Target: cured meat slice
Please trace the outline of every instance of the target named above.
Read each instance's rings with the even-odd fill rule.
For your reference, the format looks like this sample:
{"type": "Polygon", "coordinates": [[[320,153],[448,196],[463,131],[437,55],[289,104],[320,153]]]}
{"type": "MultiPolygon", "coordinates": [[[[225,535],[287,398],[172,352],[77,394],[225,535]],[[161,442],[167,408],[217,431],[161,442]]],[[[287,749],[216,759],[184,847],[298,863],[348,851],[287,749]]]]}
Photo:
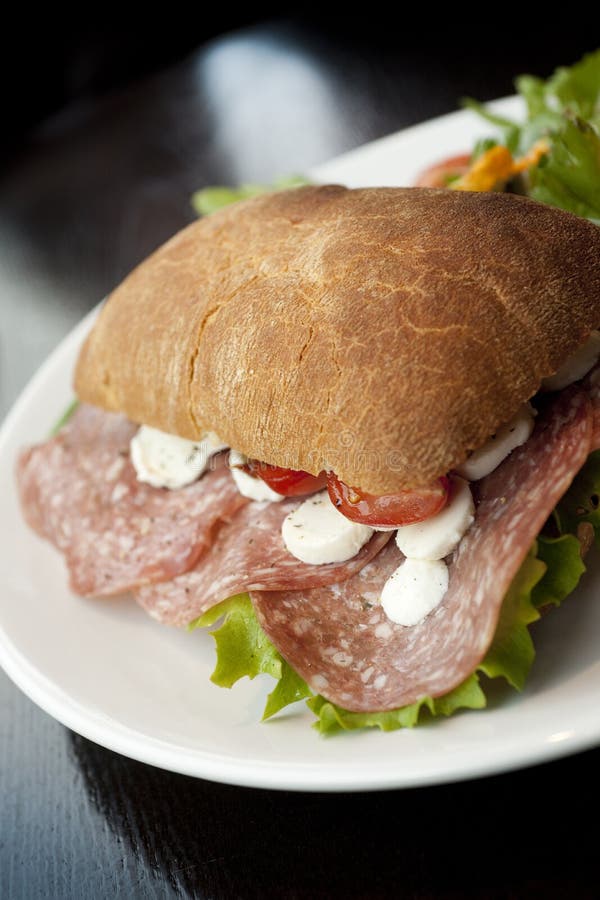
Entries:
{"type": "Polygon", "coordinates": [[[282,655],[313,689],[331,701],[353,711],[387,710],[410,704],[425,695],[440,696],[459,684],[478,666],[493,638],[502,602],[512,580],[544,522],[585,461],[590,447],[593,417],[587,392],[575,387],[557,396],[542,414],[530,439],[477,485],[475,524],[461,542],[451,563],[449,589],[440,606],[418,625],[408,628],[389,621],[377,601],[385,581],[402,558],[391,544],[357,575],[343,583],[307,591],[251,592],[259,623],[282,655]]]}
{"type": "Polygon", "coordinates": [[[390,539],[390,533],[377,532],[355,557],[345,562],[317,565],[303,563],[288,552],[281,537],[281,526],[285,517],[298,506],[298,501],[289,499],[278,503],[264,503],[252,502],[238,513],[233,521],[220,529],[210,550],[202,556],[194,568],[169,582],[150,585],[135,592],[137,601],[154,618],[163,623],[174,625],[187,625],[217,603],[237,593],[249,590],[307,589],[330,584],[350,578],[367,564],[390,539]]]}
{"type": "Polygon", "coordinates": [[[55,437],[41,444],[28,448],[21,453],[17,465],[17,481],[24,515],[29,525],[42,536],[51,541],[62,551],[66,551],[73,539],[73,522],[80,518],[84,519],[94,511],[97,500],[95,490],[103,485],[113,490],[119,475],[122,471],[129,448],[129,442],[137,427],[123,417],[103,412],[93,407],[80,405],[73,414],[67,426],[55,437]]]}
{"type": "Polygon", "coordinates": [[[190,568],[208,544],[218,523],[229,520],[248,501],[239,494],[222,457],[214,459],[214,468],[193,484],[176,491],[160,489],[138,482],[129,457],[129,442],[137,427],[123,417],[91,406],[80,405],[63,431],[47,442],[28,449],[21,454],[18,464],[18,481],[23,511],[28,522],[38,533],[52,542],[65,554],[72,588],[77,594],[102,596],[124,592],[145,583],[170,579],[190,568]]]}

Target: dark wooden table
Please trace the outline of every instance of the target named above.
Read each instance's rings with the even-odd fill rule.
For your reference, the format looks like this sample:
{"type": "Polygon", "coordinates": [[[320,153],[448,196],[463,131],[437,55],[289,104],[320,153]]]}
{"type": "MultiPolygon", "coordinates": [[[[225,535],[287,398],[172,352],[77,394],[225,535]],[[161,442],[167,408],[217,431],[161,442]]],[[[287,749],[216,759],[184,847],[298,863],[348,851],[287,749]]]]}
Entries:
{"type": "MultiPolygon", "coordinates": [[[[199,897],[203,898],[456,897],[599,897],[597,750],[533,769],[456,785],[378,794],[319,795],[282,793],[223,786],[160,771],[109,752],[72,733],[40,711],[0,673],[0,897],[9,898],[199,897]]],[[[485,99],[511,92],[511,75],[525,69],[547,74],[557,63],[573,61],[586,48],[555,36],[551,42],[506,41],[496,49],[480,42],[412,41],[412,36],[356,27],[341,31],[299,22],[269,23],[214,40],[175,65],[109,95],[72,104],[22,140],[0,173],[0,414],[4,414],[22,386],[63,334],[149,251],[193,217],[188,195],[203,184],[266,180],[306,168],[361,143],[456,107],[457,98],[468,93],[485,99]]]]}

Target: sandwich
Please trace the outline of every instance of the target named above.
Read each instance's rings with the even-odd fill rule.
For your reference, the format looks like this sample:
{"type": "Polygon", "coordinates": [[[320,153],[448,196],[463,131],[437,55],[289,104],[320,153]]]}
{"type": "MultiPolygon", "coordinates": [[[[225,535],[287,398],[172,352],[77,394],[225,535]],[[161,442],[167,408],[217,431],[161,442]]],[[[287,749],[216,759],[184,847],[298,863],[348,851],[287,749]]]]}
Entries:
{"type": "Polygon", "coordinates": [[[214,679],[230,686],[239,676],[268,672],[279,680],[267,703],[267,716],[305,696],[322,731],[370,726],[388,729],[414,724],[424,709],[444,716],[459,708],[485,706],[485,679],[501,676],[520,690],[534,657],[528,625],[572,591],[584,570],[583,556],[596,538],[600,471],[600,230],[588,221],[520,196],[420,188],[348,189],[338,186],[310,186],[253,197],[188,226],[134,270],[107,300],[79,356],[73,381],[80,404],[58,435],[21,453],[17,473],[23,512],[29,524],[63,553],[75,594],[102,597],[129,592],[158,622],[183,627],[225,622],[215,634],[220,655],[214,679]]]}

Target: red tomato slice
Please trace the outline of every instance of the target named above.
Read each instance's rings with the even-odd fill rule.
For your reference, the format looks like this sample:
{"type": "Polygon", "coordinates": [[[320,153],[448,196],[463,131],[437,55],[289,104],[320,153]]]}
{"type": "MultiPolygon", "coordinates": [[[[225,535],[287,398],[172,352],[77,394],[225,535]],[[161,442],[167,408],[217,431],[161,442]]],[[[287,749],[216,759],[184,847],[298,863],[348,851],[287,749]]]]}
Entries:
{"type": "Polygon", "coordinates": [[[250,473],[260,478],[274,491],[284,496],[299,496],[314,493],[326,487],[326,473],[322,472],[317,477],[301,470],[294,470],[270,465],[252,460],[248,464],[250,473]]]}
{"type": "Polygon", "coordinates": [[[416,186],[425,187],[447,187],[450,179],[461,176],[466,173],[470,165],[471,156],[468,154],[462,154],[444,160],[438,163],[434,164],[422,171],[415,182],[416,186]]]}
{"type": "Polygon", "coordinates": [[[350,487],[343,482],[333,473],[328,473],[327,478],[328,492],[331,500],[338,510],[350,520],[374,527],[390,527],[410,524],[424,520],[438,513],[447,502],[450,484],[447,477],[438,478],[430,487],[400,493],[380,496],[367,493],[350,487]]]}

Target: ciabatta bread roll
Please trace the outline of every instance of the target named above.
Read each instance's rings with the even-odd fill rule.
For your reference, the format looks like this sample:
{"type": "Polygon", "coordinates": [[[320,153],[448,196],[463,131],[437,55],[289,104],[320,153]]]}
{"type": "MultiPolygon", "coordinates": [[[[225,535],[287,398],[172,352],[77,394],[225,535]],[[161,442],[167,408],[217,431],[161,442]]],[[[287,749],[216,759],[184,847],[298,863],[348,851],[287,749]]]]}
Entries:
{"type": "Polygon", "coordinates": [[[81,354],[74,384],[81,400],[127,414],[130,420],[193,439],[209,431],[253,459],[313,473],[332,468],[345,483],[378,495],[421,486],[458,465],[518,409],[600,323],[600,228],[573,215],[512,195],[406,188],[349,189],[326,185],[266,195],[237,204],[189,226],[142,263],[109,298],[81,354]]]}

